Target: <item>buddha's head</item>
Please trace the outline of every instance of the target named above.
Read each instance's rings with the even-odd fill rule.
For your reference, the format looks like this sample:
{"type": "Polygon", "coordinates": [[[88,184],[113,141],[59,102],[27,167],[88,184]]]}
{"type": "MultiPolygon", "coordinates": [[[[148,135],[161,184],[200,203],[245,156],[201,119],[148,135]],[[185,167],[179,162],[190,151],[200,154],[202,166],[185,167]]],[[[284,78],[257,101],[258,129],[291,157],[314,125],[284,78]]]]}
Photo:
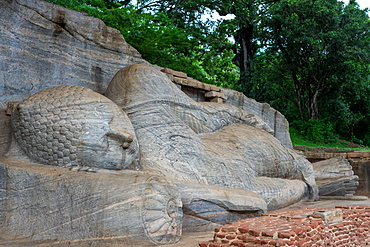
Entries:
{"type": "Polygon", "coordinates": [[[107,98],[86,88],[78,86],[58,86],[41,91],[19,103],[17,109],[12,116],[12,128],[16,142],[26,155],[32,160],[42,164],[67,167],[78,166],[94,167],[117,170],[128,167],[138,155],[138,145],[133,127],[127,115],[115,104],[107,98]]]}

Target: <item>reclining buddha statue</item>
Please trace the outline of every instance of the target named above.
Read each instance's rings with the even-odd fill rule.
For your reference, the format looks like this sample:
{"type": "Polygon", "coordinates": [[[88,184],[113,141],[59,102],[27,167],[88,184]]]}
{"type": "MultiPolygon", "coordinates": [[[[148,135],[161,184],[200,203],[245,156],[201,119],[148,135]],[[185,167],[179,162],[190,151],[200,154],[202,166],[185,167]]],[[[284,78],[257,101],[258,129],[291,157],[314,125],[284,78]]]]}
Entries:
{"type": "Polygon", "coordinates": [[[131,120],[136,133],[140,149],[139,156],[135,169],[151,171],[168,178],[198,183],[246,190],[255,192],[263,197],[270,204],[271,208],[278,208],[286,205],[292,201],[288,198],[302,198],[308,190],[310,198],[316,200],[318,196],[318,192],[311,163],[294,151],[284,146],[275,138],[271,135],[272,131],[267,124],[258,117],[239,108],[231,105],[208,102],[196,102],[179,89],[162,73],[150,65],[131,65],[120,70],[111,81],[105,95],[122,108],[131,120]]]}
{"type": "Polygon", "coordinates": [[[79,86],[61,86],[44,90],[21,102],[12,118],[12,125],[15,141],[8,156],[20,149],[32,160],[43,164],[70,167],[86,167],[113,170],[129,169],[140,171],[148,171],[167,178],[187,182],[238,189],[255,192],[265,199],[270,209],[284,207],[307,196],[314,200],[318,199],[318,191],[311,163],[291,149],[282,145],[272,134],[272,130],[262,119],[235,106],[209,102],[196,102],[179,89],[160,71],[149,65],[138,64],[125,67],[116,74],[107,88],[105,97],[90,90],[79,86]]]}
{"type": "MultiPolygon", "coordinates": [[[[7,184],[17,187],[18,168],[11,169],[11,157],[19,157],[30,162],[30,166],[19,165],[28,174],[28,183],[37,183],[41,186],[30,186],[38,193],[27,190],[31,196],[38,195],[43,205],[39,210],[42,220],[29,220],[32,224],[17,224],[36,206],[22,208],[23,212],[9,209],[4,221],[7,226],[19,233],[36,238],[59,238],[64,239],[104,237],[99,229],[104,226],[109,228],[109,232],[118,236],[148,238],[154,244],[172,243],[178,241],[182,229],[193,230],[202,225],[211,227],[270,210],[281,208],[306,198],[318,200],[318,189],[312,164],[301,155],[280,143],[272,134],[272,130],[262,119],[235,106],[208,102],[197,102],[190,98],[168,79],[166,75],[150,65],[136,64],[119,70],[110,83],[104,96],[81,86],[59,86],[42,90],[19,103],[11,118],[13,140],[6,159],[0,158],[0,176],[7,180],[7,184]],[[92,194],[91,200],[99,200],[93,207],[105,204],[104,210],[91,208],[92,212],[82,217],[64,206],[57,210],[52,210],[55,206],[49,198],[57,196],[61,201],[61,205],[79,202],[74,208],[84,213],[91,205],[83,209],[78,206],[86,203],[83,193],[92,194]],[[50,170],[50,176],[35,167],[35,163],[62,169],[57,172],[50,170]],[[81,220],[90,224],[88,228],[84,227],[77,231],[65,232],[81,220]],[[48,189],[52,185],[59,188],[62,184],[67,192],[54,194],[61,189],[48,189]],[[107,211],[116,213],[116,217],[105,217],[107,211]],[[50,218],[41,216],[50,213],[54,215],[50,218]],[[93,175],[82,171],[93,171],[93,175]],[[70,173],[81,171],[76,175],[70,173]]],[[[26,199],[21,188],[12,196],[26,199]]],[[[22,205],[27,201],[17,200],[22,205]]],[[[11,200],[8,196],[3,201],[11,200]]]]}
{"type": "Polygon", "coordinates": [[[36,239],[53,238],[66,240],[92,238],[105,239],[111,235],[116,239],[142,239],[146,244],[165,244],[178,242],[182,230],[189,231],[204,230],[246,217],[256,216],[265,211],[282,208],[304,199],[318,200],[319,190],[314,177],[319,178],[320,192],[330,195],[334,185],[343,184],[343,193],[353,192],[358,180],[347,163],[340,161],[314,166],[302,155],[284,145],[272,135],[274,131],[260,118],[233,105],[208,102],[196,102],[172,83],[166,75],[151,65],[137,64],[128,66],[118,71],[108,86],[104,96],[82,86],[59,86],[42,90],[19,103],[11,117],[12,141],[6,156],[0,158],[0,180],[6,181],[7,188],[13,188],[11,193],[0,194],[6,214],[1,215],[4,227],[24,236],[31,236],[36,239]],[[332,177],[333,171],[341,175],[345,171],[345,177],[332,178],[327,182],[327,176],[332,177]],[[58,199],[61,206],[55,211],[54,197],[58,199]],[[20,205],[28,205],[34,196],[38,197],[27,208],[20,205]],[[323,176],[320,167],[331,174],[323,176]],[[70,231],[76,224],[84,226],[70,231]],[[66,205],[74,205],[71,211],[66,205]],[[23,215],[34,215],[28,219],[23,215]],[[45,167],[56,167],[51,170],[45,167]]]}

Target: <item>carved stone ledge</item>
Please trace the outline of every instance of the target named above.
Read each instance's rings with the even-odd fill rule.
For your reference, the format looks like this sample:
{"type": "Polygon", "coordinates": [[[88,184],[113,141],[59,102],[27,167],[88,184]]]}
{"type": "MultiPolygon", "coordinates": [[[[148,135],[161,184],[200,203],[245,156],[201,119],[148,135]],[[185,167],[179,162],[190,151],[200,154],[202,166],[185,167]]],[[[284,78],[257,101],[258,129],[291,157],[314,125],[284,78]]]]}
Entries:
{"type": "Polygon", "coordinates": [[[167,74],[169,74],[180,78],[184,78],[186,79],[188,77],[186,73],[177,71],[167,68],[163,68],[161,71],[167,74]]]}

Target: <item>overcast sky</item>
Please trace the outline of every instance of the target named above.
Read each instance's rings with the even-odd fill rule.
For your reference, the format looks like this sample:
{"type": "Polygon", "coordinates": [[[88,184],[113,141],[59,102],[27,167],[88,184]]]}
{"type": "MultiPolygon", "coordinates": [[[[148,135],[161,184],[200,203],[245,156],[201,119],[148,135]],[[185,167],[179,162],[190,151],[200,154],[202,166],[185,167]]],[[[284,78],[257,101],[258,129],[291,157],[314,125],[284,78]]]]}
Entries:
{"type": "MultiPolygon", "coordinates": [[[[368,0],[357,0],[357,2],[360,6],[361,9],[368,8],[370,9],[370,1],[368,0]]],[[[349,2],[348,0],[344,0],[344,2],[348,3],[349,2]]]]}
{"type": "MultiPolygon", "coordinates": [[[[360,9],[362,9],[369,8],[369,10],[370,10],[370,0],[356,0],[356,2],[360,5],[360,9]]],[[[233,15],[229,14],[229,15],[225,17],[221,17],[224,19],[232,19],[233,17],[233,15]]],[[[220,17],[217,12],[216,14],[214,11],[213,16],[214,14],[213,18],[216,19],[220,18],[220,17]]],[[[342,0],[343,2],[347,3],[350,1],[348,0],[342,0]]],[[[204,19],[209,18],[209,15],[205,15],[204,18],[204,19]]],[[[369,12],[368,12],[370,15],[370,11],[369,12]]]]}

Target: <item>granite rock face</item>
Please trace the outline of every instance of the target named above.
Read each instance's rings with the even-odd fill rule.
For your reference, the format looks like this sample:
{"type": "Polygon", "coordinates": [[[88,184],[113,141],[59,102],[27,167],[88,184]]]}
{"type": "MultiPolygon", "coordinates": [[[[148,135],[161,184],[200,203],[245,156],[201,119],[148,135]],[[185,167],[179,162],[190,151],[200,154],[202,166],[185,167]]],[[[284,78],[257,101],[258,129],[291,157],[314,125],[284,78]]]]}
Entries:
{"type": "Polygon", "coordinates": [[[5,110],[0,109],[0,151],[0,155],[1,155],[7,151],[10,146],[11,141],[12,137],[11,138],[10,123],[10,117],[6,114],[5,110]]]}
{"type": "Polygon", "coordinates": [[[318,185],[320,193],[320,196],[349,196],[353,195],[356,191],[359,184],[359,176],[355,175],[351,165],[348,160],[341,156],[333,158],[313,163],[313,169],[314,167],[316,181],[318,185]]]}
{"type": "Polygon", "coordinates": [[[274,131],[274,136],[284,145],[293,148],[292,143],[290,138],[289,129],[289,124],[286,118],[280,112],[273,108],[267,103],[260,103],[253,99],[246,97],[243,93],[239,92],[229,89],[224,89],[220,90],[225,94],[226,99],[223,103],[234,105],[239,107],[248,112],[250,112],[258,116],[264,120],[274,131]]]}
{"type": "Polygon", "coordinates": [[[106,26],[100,19],[89,17],[84,13],[67,9],[47,2],[36,0],[0,0],[1,11],[0,24],[0,108],[5,108],[6,102],[18,102],[43,89],[54,86],[67,85],[80,85],[91,89],[99,93],[104,93],[106,87],[113,76],[119,69],[128,65],[138,63],[147,63],[135,49],[126,42],[118,30],[106,26]]]}
{"type": "Polygon", "coordinates": [[[113,170],[120,170],[131,165],[138,153],[138,146],[133,127],[127,116],[119,107],[106,97],[87,88],[79,86],[58,86],[43,90],[20,102],[12,115],[11,123],[14,140],[7,156],[19,156],[24,154],[33,161],[41,164],[65,167],[92,167],[113,170]]]}
{"type": "Polygon", "coordinates": [[[105,95],[122,108],[132,122],[139,142],[140,152],[138,163],[138,169],[149,171],[165,177],[189,182],[246,190],[255,192],[265,199],[268,204],[272,201],[271,208],[278,208],[285,205],[289,198],[295,198],[295,202],[306,196],[306,186],[312,199],[317,199],[318,193],[313,170],[311,163],[303,157],[284,145],[271,134],[271,128],[260,118],[233,105],[208,102],[197,102],[189,97],[177,87],[162,73],[152,66],[136,64],[124,68],[117,73],[110,83],[105,95]],[[295,180],[293,184],[277,182],[276,178],[295,180]],[[258,182],[260,177],[266,177],[268,182],[258,182]],[[269,195],[278,195],[279,199],[271,199],[269,195]]]}
{"type": "Polygon", "coordinates": [[[162,177],[147,173],[131,171],[119,173],[96,173],[80,171],[73,171],[59,167],[38,165],[33,163],[0,157],[0,224],[0,229],[16,235],[36,239],[47,239],[70,240],[76,239],[109,240],[115,240],[119,246],[127,246],[124,244],[136,244],[131,246],[150,246],[173,243],[179,240],[182,230],[182,204],[180,195],[176,185],[162,177]]]}

